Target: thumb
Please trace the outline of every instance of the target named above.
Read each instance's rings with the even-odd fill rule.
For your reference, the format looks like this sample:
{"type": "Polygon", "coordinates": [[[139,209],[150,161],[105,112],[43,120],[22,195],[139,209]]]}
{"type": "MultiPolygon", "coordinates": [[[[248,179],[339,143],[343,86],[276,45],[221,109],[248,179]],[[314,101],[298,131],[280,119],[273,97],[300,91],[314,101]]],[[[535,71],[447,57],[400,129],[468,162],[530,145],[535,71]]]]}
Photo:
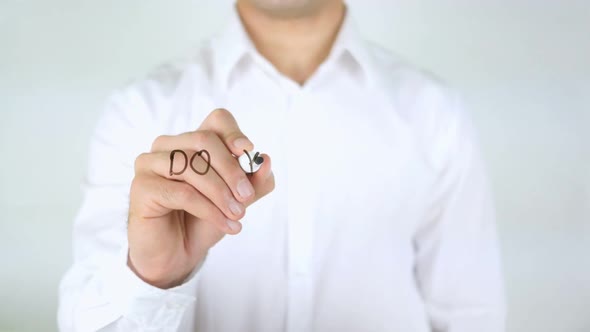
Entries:
{"type": "Polygon", "coordinates": [[[199,130],[209,130],[217,134],[226,146],[234,155],[239,156],[246,150],[250,151],[254,149],[254,145],[240,129],[234,116],[227,109],[219,108],[211,112],[203,122],[199,128],[199,130]]]}

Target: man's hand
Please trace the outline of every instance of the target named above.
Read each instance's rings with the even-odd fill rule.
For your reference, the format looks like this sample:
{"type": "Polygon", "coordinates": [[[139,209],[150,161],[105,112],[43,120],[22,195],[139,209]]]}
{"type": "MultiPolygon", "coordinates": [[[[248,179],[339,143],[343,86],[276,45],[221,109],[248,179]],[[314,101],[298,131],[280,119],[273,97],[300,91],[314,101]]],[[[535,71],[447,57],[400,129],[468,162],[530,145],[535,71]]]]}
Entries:
{"type": "MultiPolygon", "coordinates": [[[[131,187],[128,232],[129,249],[128,266],[144,281],[157,287],[166,289],[179,285],[204,258],[208,250],[227,234],[238,234],[242,227],[239,221],[245,215],[245,208],[274,189],[274,180],[268,155],[263,155],[264,161],[259,171],[249,176],[243,171],[234,155],[241,155],[244,150],[253,150],[253,145],[241,131],[231,113],[223,109],[217,109],[210,113],[198,130],[174,136],[160,136],[154,142],[150,153],[145,153],[136,158],[134,179],[131,187]],[[193,172],[190,167],[180,175],[170,175],[170,153],[174,150],[184,150],[189,160],[194,153],[203,149],[209,151],[211,168],[204,176],[193,172]]],[[[207,160],[197,156],[191,164],[199,170],[207,169],[207,160]]],[[[179,172],[185,162],[180,154],[176,154],[174,171],[179,172]]]]}

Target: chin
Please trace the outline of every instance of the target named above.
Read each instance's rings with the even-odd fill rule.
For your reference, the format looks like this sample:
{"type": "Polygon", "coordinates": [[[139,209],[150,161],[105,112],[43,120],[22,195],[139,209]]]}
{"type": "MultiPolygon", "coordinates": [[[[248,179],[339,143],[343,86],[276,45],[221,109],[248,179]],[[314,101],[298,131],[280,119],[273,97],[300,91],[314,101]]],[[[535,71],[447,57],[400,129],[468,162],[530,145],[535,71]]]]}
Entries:
{"type": "Polygon", "coordinates": [[[244,0],[250,3],[262,11],[271,16],[286,17],[298,17],[310,15],[315,12],[325,4],[334,0],[244,0]]]}

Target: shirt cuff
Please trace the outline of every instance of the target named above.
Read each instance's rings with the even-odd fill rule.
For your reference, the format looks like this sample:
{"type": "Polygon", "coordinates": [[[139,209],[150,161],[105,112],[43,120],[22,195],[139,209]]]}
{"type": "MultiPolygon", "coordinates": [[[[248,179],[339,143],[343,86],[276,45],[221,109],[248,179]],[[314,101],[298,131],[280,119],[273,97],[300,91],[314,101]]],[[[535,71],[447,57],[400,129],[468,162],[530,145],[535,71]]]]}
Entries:
{"type": "Polygon", "coordinates": [[[117,257],[116,263],[106,265],[112,267],[111,271],[105,271],[106,284],[109,288],[109,297],[119,313],[123,316],[126,323],[133,324],[129,328],[144,330],[150,330],[164,328],[169,329],[179,325],[186,309],[196,301],[196,293],[199,276],[198,272],[202,263],[194,269],[184,282],[180,285],[169,289],[160,289],[145,282],[136,275],[127,265],[128,253],[128,247],[126,243],[117,257]]]}

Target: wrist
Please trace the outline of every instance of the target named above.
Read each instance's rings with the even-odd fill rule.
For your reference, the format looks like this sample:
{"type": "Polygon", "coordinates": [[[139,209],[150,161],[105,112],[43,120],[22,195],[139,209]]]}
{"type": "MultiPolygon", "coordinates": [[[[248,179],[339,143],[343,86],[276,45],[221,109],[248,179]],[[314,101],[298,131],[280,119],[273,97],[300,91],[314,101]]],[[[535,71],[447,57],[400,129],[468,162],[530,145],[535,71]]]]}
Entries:
{"type": "Polygon", "coordinates": [[[139,267],[135,264],[130,252],[128,252],[127,259],[127,265],[132,272],[139,278],[146,283],[152,286],[162,289],[170,289],[182,285],[195,270],[200,268],[208,252],[204,251],[195,255],[195,263],[171,264],[164,266],[157,264],[153,264],[154,268],[139,267]]]}
{"type": "Polygon", "coordinates": [[[182,283],[191,272],[190,270],[184,271],[180,269],[167,267],[151,268],[141,268],[135,265],[133,260],[130,254],[128,254],[127,261],[127,265],[132,272],[139,278],[146,283],[152,286],[162,289],[169,289],[181,285],[182,283]]]}

